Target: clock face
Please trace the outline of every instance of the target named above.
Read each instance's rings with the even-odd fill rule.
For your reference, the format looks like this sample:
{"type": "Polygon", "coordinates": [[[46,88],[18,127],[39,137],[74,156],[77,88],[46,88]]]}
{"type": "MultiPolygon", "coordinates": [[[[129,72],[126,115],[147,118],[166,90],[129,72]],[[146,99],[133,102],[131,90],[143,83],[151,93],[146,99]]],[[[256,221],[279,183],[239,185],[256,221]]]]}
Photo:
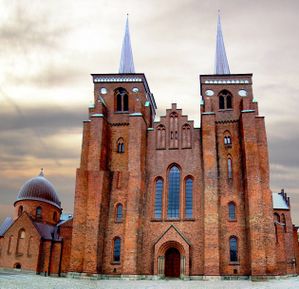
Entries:
{"type": "Polygon", "coordinates": [[[243,89],[242,89],[240,90],[239,90],[238,94],[241,96],[245,97],[246,95],[247,97],[247,91],[243,89]]]}
{"type": "Polygon", "coordinates": [[[107,94],[108,91],[107,88],[103,87],[100,89],[100,93],[103,94],[107,94]]]}
{"type": "Polygon", "coordinates": [[[132,92],[136,93],[140,91],[139,90],[137,87],[133,87],[135,88],[132,88],[132,92]]]}
{"type": "Polygon", "coordinates": [[[213,96],[214,95],[214,91],[209,89],[205,91],[205,94],[208,96],[213,96]]]}

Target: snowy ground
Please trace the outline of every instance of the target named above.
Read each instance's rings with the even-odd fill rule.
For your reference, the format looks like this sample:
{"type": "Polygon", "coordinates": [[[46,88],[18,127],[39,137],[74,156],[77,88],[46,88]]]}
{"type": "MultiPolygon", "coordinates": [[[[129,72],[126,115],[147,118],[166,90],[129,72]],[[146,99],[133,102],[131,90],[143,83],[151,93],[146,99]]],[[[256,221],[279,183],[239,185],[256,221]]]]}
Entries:
{"type": "Polygon", "coordinates": [[[41,289],[39,288],[48,289],[96,289],[94,288],[103,289],[164,289],[168,288],[173,289],[252,289],[261,288],[265,289],[269,288],[274,289],[280,289],[299,288],[299,277],[294,277],[286,279],[274,280],[263,282],[239,281],[188,281],[174,280],[152,281],[141,280],[139,281],[113,280],[88,280],[64,278],[44,277],[37,275],[32,275],[18,274],[6,272],[0,272],[0,289],[41,289]]]}

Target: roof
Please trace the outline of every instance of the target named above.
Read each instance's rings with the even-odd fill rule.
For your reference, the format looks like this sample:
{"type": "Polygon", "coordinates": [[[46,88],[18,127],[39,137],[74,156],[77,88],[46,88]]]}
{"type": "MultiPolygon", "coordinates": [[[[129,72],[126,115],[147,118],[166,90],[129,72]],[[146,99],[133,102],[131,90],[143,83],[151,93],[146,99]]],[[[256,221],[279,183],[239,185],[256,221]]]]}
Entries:
{"type": "Polygon", "coordinates": [[[5,233],[10,227],[13,223],[13,219],[10,217],[6,217],[2,224],[1,223],[0,230],[0,236],[3,236],[5,233]]]}
{"type": "Polygon", "coordinates": [[[21,188],[18,194],[17,199],[16,201],[25,200],[35,200],[49,203],[59,208],[61,208],[61,203],[59,199],[55,189],[51,182],[47,180],[44,176],[43,171],[41,171],[41,172],[38,176],[31,179],[26,182],[25,183],[21,188]]]}
{"type": "Polygon", "coordinates": [[[289,208],[289,207],[283,196],[279,193],[272,193],[273,205],[273,209],[279,209],[288,210],[289,208]]]}
{"type": "Polygon", "coordinates": [[[58,241],[61,239],[58,234],[57,229],[59,229],[55,226],[50,225],[36,222],[33,222],[33,223],[37,229],[41,237],[46,240],[54,240],[58,241]]]}

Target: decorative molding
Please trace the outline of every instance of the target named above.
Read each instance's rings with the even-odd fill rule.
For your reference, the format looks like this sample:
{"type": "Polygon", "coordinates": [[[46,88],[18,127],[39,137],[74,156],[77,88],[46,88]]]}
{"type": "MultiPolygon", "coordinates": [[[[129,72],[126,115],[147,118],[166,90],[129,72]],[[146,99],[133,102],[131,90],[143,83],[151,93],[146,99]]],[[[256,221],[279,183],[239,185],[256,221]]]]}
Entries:
{"type": "Polygon", "coordinates": [[[245,80],[241,79],[242,80],[236,79],[234,80],[205,80],[204,83],[207,84],[214,84],[212,85],[217,84],[250,84],[249,80],[245,80]]]}

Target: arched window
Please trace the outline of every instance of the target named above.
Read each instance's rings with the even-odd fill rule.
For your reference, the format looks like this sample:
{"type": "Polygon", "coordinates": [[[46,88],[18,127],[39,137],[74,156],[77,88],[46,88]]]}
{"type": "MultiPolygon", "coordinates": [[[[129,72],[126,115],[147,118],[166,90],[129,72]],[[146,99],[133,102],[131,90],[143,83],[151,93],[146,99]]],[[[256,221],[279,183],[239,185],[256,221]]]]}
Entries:
{"type": "Polygon", "coordinates": [[[228,206],[228,212],[229,220],[236,220],[236,207],[234,203],[232,202],[230,202],[228,206]]]}
{"type": "Polygon", "coordinates": [[[189,124],[184,124],[182,127],[182,148],[191,148],[191,128],[189,124]]]}
{"type": "Polygon", "coordinates": [[[26,236],[25,231],[24,229],[20,229],[18,235],[17,245],[17,249],[16,250],[17,254],[22,254],[24,253],[25,239],[26,236]]]}
{"type": "Polygon", "coordinates": [[[123,208],[122,204],[117,204],[116,209],[116,220],[117,222],[121,222],[123,217],[123,208]]]}
{"type": "Polygon", "coordinates": [[[37,219],[41,219],[42,217],[42,208],[41,207],[37,207],[36,210],[36,217],[37,219]]]}
{"type": "Polygon", "coordinates": [[[230,253],[230,262],[237,262],[238,260],[238,249],[237,238],[233,236],[234,237],[230,237],[229,241],[230,253]]]}
{"type": "Polygon", "coordinates": [[[120,260],[121,244],[121,239],[118,237],[117,236],[114,240],[113,253],[113,260],[114,262],[118,262],[119,264],[120,260]]]}
{"type": "Polygon", "coordinates": [[[176,112],[172,112],[170,115],[170,148],[178,148],[178,114],[176,112]]]}
{"type": "Polygon", "coordinates": [[[160,124],[157,128],[156,141],[157,149],[165,149],[166,147],[166,130],[164,125],[160,124]]]}
{"type": "Polygon", "coordinates": [[[192,218],[192,214],[193,200],[193,182],[192,178],[188,177],[186,180],[185,185],[185,217],[188,218],[192,218]]]}
{"type": "Polygon", "coordinates": [[[13,243],[12,245],[13,241],[13,236],[12,234],[9,238],[8,245],[7,254],[11,254],[12,253],[12,249],[13,243]]]}
{"type": "Polygon", "coordinates": [[[219,94],[219,109],[232,109],[232,96],[230,92],[226,90],[222,90],[219,94]]]}
{"type": "Polygon", "coordinates": [[[123,138],[119,138],[117,142],[117,152],[120,153],[124,153],[125,151],[124,142],[123,138]]]}
{"type": "Polygon", "coordinates": [[[176,166],[172,166],[169,172],[168,181],[168,218],[179,218],[180,198],[180,171],[178,167],[176,166]]]}
{"type": "Polygon", "coordinates": [[[227,163],[227,173],[228,179],[232,179],[233,175],[232,168],[232,159],[229,157],[228,156],[227,163]]]}
{"type": "Polygon", "coordinates": [[[21,216],[23,212],[23,206],[19,206],[18,211],[18,216],[21,216]]]}
{"type": "Polygon", "coordinates": [[[154,217],[158,219],[160,219],[162,216],[162,206],[163,188],[163,180],[160,178],[156,180],[155,189],[155,204],[154,217]]]}
{"type": "Polygon", "coordinates": [[[281,223],[283,224],[284,228],[284,232],[287,232],[287,228],[286,224],[287,226],[286,222],[286,218],[284,214],[282,214],[281,217],[281,223]]]}
{"type": "Polygon", "coordinates": [[[116,111],[119,112],[127,112],[129,109],[128,92],[123,88],[119,88],[115,90],[116,107],[116,111]]]}
{"type": "Polygon", "coordinates": [[[30,257],[32,254],[31,250],[32,252],[32,246],[33,238],[31,235],[28,241],[27,255],[30,257]]]}

